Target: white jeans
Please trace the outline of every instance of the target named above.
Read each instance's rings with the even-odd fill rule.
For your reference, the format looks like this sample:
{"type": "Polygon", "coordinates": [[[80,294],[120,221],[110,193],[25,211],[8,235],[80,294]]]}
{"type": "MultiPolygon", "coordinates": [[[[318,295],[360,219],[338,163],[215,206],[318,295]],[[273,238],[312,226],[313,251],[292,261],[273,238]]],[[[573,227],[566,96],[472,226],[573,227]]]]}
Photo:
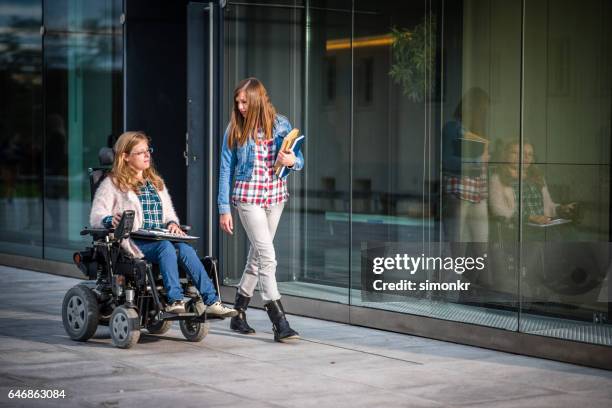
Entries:
{"type": "Polygon", "coordinates": [[[258,283],[261,296],[264,303],[280,299],[281,295],[278,290],[275,273],[277,264],[273,241],[278,224],[284,207],[284,203],[265,208],[252,204],[238,203],[237,207],[240,219],[250,242],[250,246],[244,271],[238,288],[240,295],[252,297],[258,283]]]}

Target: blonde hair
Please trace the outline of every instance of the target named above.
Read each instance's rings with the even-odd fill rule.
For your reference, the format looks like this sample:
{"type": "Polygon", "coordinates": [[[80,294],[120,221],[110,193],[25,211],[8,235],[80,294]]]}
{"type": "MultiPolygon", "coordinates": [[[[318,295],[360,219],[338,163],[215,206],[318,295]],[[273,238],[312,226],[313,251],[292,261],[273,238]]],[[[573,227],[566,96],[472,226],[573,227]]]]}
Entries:
{"type": "Polygon", "coordinates": [[[262,128],[266,140],[271,139],[276,111],[269,99],[266,89],[258,79],[252,77],[242,80],[236,87],[233,94],[233,108],[230,119],[228,145],[231,148],[244,145],[247,141],[249,136],[255,137],[258,126],[262,128]],[[236,99],[243,90],[245,92],[248,105],[247,115],[245,119],[240,112],[236,99]]]}
{"type": "MultiPolygon", "coordinates": [[[[144,132],[138,131],[129,131],[123,133],[118,139],[114,146],[114,161],[110,175],[115,185],[122,191],[126,192],[130,190],[138,193],[143,181],[136,179],[136,173],[127,163],[124,158],[124,155],[129,155],[134,147],[141,142],[150,142],[149,138],[144,132]]],[[[164,182],[155,169],[151,160],[151,166],[143,171],[143,179],[150,181],[159,192],[164,189],[164,182]]]]}

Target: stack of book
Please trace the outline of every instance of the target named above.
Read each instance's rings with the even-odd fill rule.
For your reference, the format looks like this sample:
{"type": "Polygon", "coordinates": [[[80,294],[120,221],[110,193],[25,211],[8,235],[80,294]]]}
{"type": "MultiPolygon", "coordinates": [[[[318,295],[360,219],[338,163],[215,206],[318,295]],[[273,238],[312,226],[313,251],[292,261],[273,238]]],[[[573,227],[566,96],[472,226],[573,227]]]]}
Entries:
{"type": "MultiPolygon", "coordinates": [[[[303,135],[299,135],[299,129],[295,128],[287,134],[284,139],[280,150],[286,152],[291,151],[297,156],[301,149],[305,136],[303,135]]],[[[284,166],[277,162],[274,167],[276,174],[279,178],[285,177],[290,171],[289,167],[284,166]]]]}

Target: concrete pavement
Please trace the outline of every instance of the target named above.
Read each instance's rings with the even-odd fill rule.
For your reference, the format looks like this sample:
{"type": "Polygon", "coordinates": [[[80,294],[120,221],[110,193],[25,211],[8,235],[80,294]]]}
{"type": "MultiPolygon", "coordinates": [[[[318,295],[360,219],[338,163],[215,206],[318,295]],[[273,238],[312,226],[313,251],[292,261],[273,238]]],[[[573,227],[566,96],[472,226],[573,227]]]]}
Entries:
{"type": "Polygon", "coordinates": [[[85,343],[72,342],[65,334],[61,320],[61,302],[66,291],[79,280],[70,278],[0,266],[0,406],[167,407],[318,407],[555,407],[612,407],[612,372],[510,354],[484,349],[290,315],[292,325],[304,338],[295,344],[274,344],[267,315],[261,310],[249,310],[249,321],[258,332],[253,336],[238,335],[228,329],[229,321],[213,323],[209,335],[200,343],[191,343],[184,340],[176,323],[170,332],[162,336],[142,335],[139,343],[131,350],[120,350],[111,346],[107,327],[100,327],[93,339],[85,343]],[[66,398],[41,400],[7,399],[9,390],[65,390],[66,398]]]}

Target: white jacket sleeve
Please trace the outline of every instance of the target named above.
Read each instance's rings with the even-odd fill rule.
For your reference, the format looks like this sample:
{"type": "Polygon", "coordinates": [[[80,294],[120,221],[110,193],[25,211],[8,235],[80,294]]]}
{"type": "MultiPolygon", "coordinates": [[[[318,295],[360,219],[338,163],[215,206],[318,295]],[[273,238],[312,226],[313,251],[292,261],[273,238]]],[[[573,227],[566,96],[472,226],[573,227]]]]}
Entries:
{"type": "Polygon", "coordinates": [[[170,222],[174,222],[179,225],[180,225],[179,219],[174,209],[171,197],[169,193],[167,185],[165,185],[163,190],[159,192],[160,197],[162,201],[163,221],[164,225],[166,225],[170,222]]]}
{"type": "Polygon", "coordinates": [[[102,222],[105,217],[112,216],[115,203],[115,188],[110,178],[111,177],[106,177],[99,186],[94,197],[90,214],[90,224],[92,228],[103,228],[102,222]]]}

